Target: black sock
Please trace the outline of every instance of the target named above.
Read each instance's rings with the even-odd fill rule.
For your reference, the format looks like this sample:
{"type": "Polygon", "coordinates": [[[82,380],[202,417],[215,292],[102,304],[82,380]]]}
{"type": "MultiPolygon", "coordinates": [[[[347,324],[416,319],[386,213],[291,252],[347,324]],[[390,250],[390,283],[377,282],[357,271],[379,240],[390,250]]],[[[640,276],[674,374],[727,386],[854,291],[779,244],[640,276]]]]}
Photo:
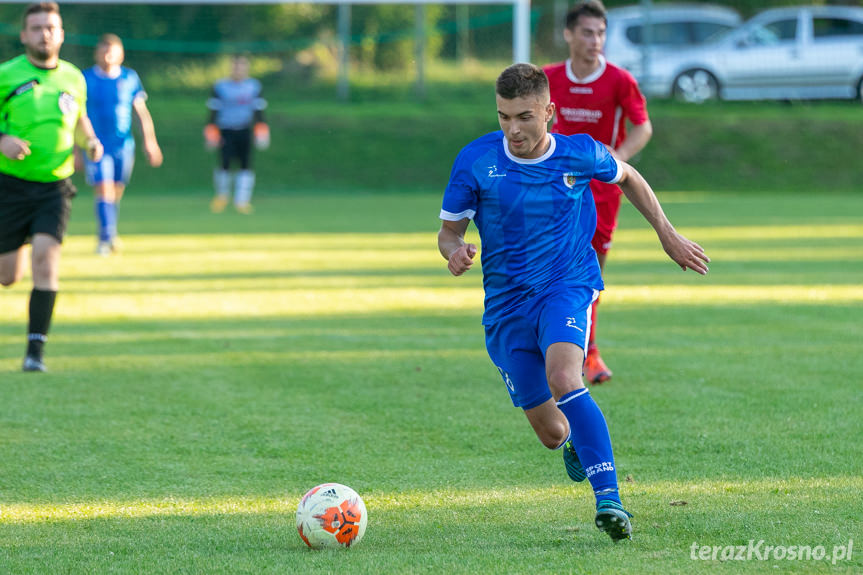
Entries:
{"type": "Polygon", "coordinates": [[[29,316],[28,339],[27,355],[39,358],[42,358],[42,349],[46,340],[52,317],[57,293],[56,291],[41,290],[34,288],[31,293],[29,305],[29,316]]]}

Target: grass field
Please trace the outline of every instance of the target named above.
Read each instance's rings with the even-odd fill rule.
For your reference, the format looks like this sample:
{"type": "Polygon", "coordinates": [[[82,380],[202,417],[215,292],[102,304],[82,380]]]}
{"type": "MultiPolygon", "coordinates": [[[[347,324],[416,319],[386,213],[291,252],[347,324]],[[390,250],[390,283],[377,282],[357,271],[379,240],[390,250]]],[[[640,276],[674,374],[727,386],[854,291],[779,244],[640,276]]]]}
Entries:
{"type": "Polygon", "coordinates": [[[7,573],[786,573],[859,573],[863,569],[861,380],[863,376],[863,195],[665,193],[660,196],[679,229],[705,246],[713,261],[708,277],[677,271],[633,208],[626,206],[607,271],[600,338],[615,380],[591,391],[609,420],[625,502],[634,514],[635,540],[615,545],[594,528],[590,489],[568,482],[559,453],[544,451],[509,398],[482,345],[480,270],[458,279],[449,276],[436,248],[438,193],[261,193],[254,217],[208,214],[206,192],[172,196],[131,194],[124,203],[121,224],[126,250],[106,260],[95,255],[88,193],[77,199],[62,268],[63,281],[43,375],[19,374],[29,279],[0,295],[0,572],[7,573]],[[309,552],[295,532],[293,514],[301,493],[323,481],[345,482],[363,495],[371,517],[364,542],[348,552],[309,552]],[[692,545],[747,545],[750,539],[768,546],[825,546],[825,560],[692,560],[692,545]],[[853,540],[852,559],[830,562],[832,550],[853,540]]]}

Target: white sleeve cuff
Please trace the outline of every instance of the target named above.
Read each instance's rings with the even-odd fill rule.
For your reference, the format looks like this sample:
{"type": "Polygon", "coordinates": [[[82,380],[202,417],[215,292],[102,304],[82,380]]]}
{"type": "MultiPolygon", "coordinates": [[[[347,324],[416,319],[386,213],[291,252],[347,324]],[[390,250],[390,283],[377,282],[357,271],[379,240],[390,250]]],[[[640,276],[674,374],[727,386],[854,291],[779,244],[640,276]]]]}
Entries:
{"type": "Polygon", "coordinates": [[[446,221],[460,221],[464,219],[472,219],[475,215],[476,211],[472,209],[468,209],[458,213],[453,213],[442,209],[439,218],[446,221]]]}
{"type": "Polygon", "coordinates": [[[617,171],[613,179],[605,183],[614,184],[620,181],[623,175],[622,163],[616,159],[617,171]]]}

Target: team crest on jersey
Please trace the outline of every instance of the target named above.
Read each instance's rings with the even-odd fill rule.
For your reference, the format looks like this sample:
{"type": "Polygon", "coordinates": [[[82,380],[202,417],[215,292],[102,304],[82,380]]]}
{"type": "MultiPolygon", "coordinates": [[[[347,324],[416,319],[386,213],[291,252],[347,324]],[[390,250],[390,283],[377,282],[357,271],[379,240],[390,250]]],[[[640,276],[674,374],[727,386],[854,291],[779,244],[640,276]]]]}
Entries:
{"type": "Polygon", "coordinates": [[[61,92],[59,98],[58,103],[60,111],[65,115],[70,113],[75,110],[76,106],[75,98],[70,94],[65,92],[61,92]]]}
{"type": "Polygon", "coordinates": [[[564,183],[568,188],[572,189],[576,183],[576,174],[572,172],[568,172],[563,174],[563,179],[564,183]]]}

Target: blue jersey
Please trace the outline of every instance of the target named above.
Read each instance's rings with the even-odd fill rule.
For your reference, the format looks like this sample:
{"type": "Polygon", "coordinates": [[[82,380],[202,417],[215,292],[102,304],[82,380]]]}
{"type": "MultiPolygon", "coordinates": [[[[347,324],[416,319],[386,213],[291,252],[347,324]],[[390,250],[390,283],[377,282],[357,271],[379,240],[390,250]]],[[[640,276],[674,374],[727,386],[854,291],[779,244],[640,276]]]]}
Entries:
{"type": "Polygon", "coordinates": [[[83,72],[87,85],[87,111],[96,135],[108,153],[121,150],[134,142],[132,134],[132,103],[137,98],[147,98],[137,72],[122,66],[117,77],[109,77],[99,67],[95,66],[83,72]]]}
{"type": "Polygon", "coordinates": [[[227,78],[219,81],[214,85],[211,96],[207,102],[207,107],[215,114],[214,123],[221,129],[240,130],[250,128],[256,120],[256,114],[260,114],[266,107],[267,103],[261,96],[262,88],[259,80],[247,78],[236,82],[227,78]]]}
{"type": "Polygon", "coordinates": [[[596,209],[589,185],[591,179],[615,184],[622,175],[621,167],[604,145],[585,135],[566,136],[553,133],[548,151],[538,159],[522,159],[511,154],[502,131],[497,131],[484,136],[467,145],[457,157],[444,196],[440,219],[451,221],[472,218],[481,237],[485,311],[482,324],[490,325],[513,308],[542,293],[552,285],[586,287],[602,290],[603,283],[596,255],[591,245],[596,225],[596,209]]]}

